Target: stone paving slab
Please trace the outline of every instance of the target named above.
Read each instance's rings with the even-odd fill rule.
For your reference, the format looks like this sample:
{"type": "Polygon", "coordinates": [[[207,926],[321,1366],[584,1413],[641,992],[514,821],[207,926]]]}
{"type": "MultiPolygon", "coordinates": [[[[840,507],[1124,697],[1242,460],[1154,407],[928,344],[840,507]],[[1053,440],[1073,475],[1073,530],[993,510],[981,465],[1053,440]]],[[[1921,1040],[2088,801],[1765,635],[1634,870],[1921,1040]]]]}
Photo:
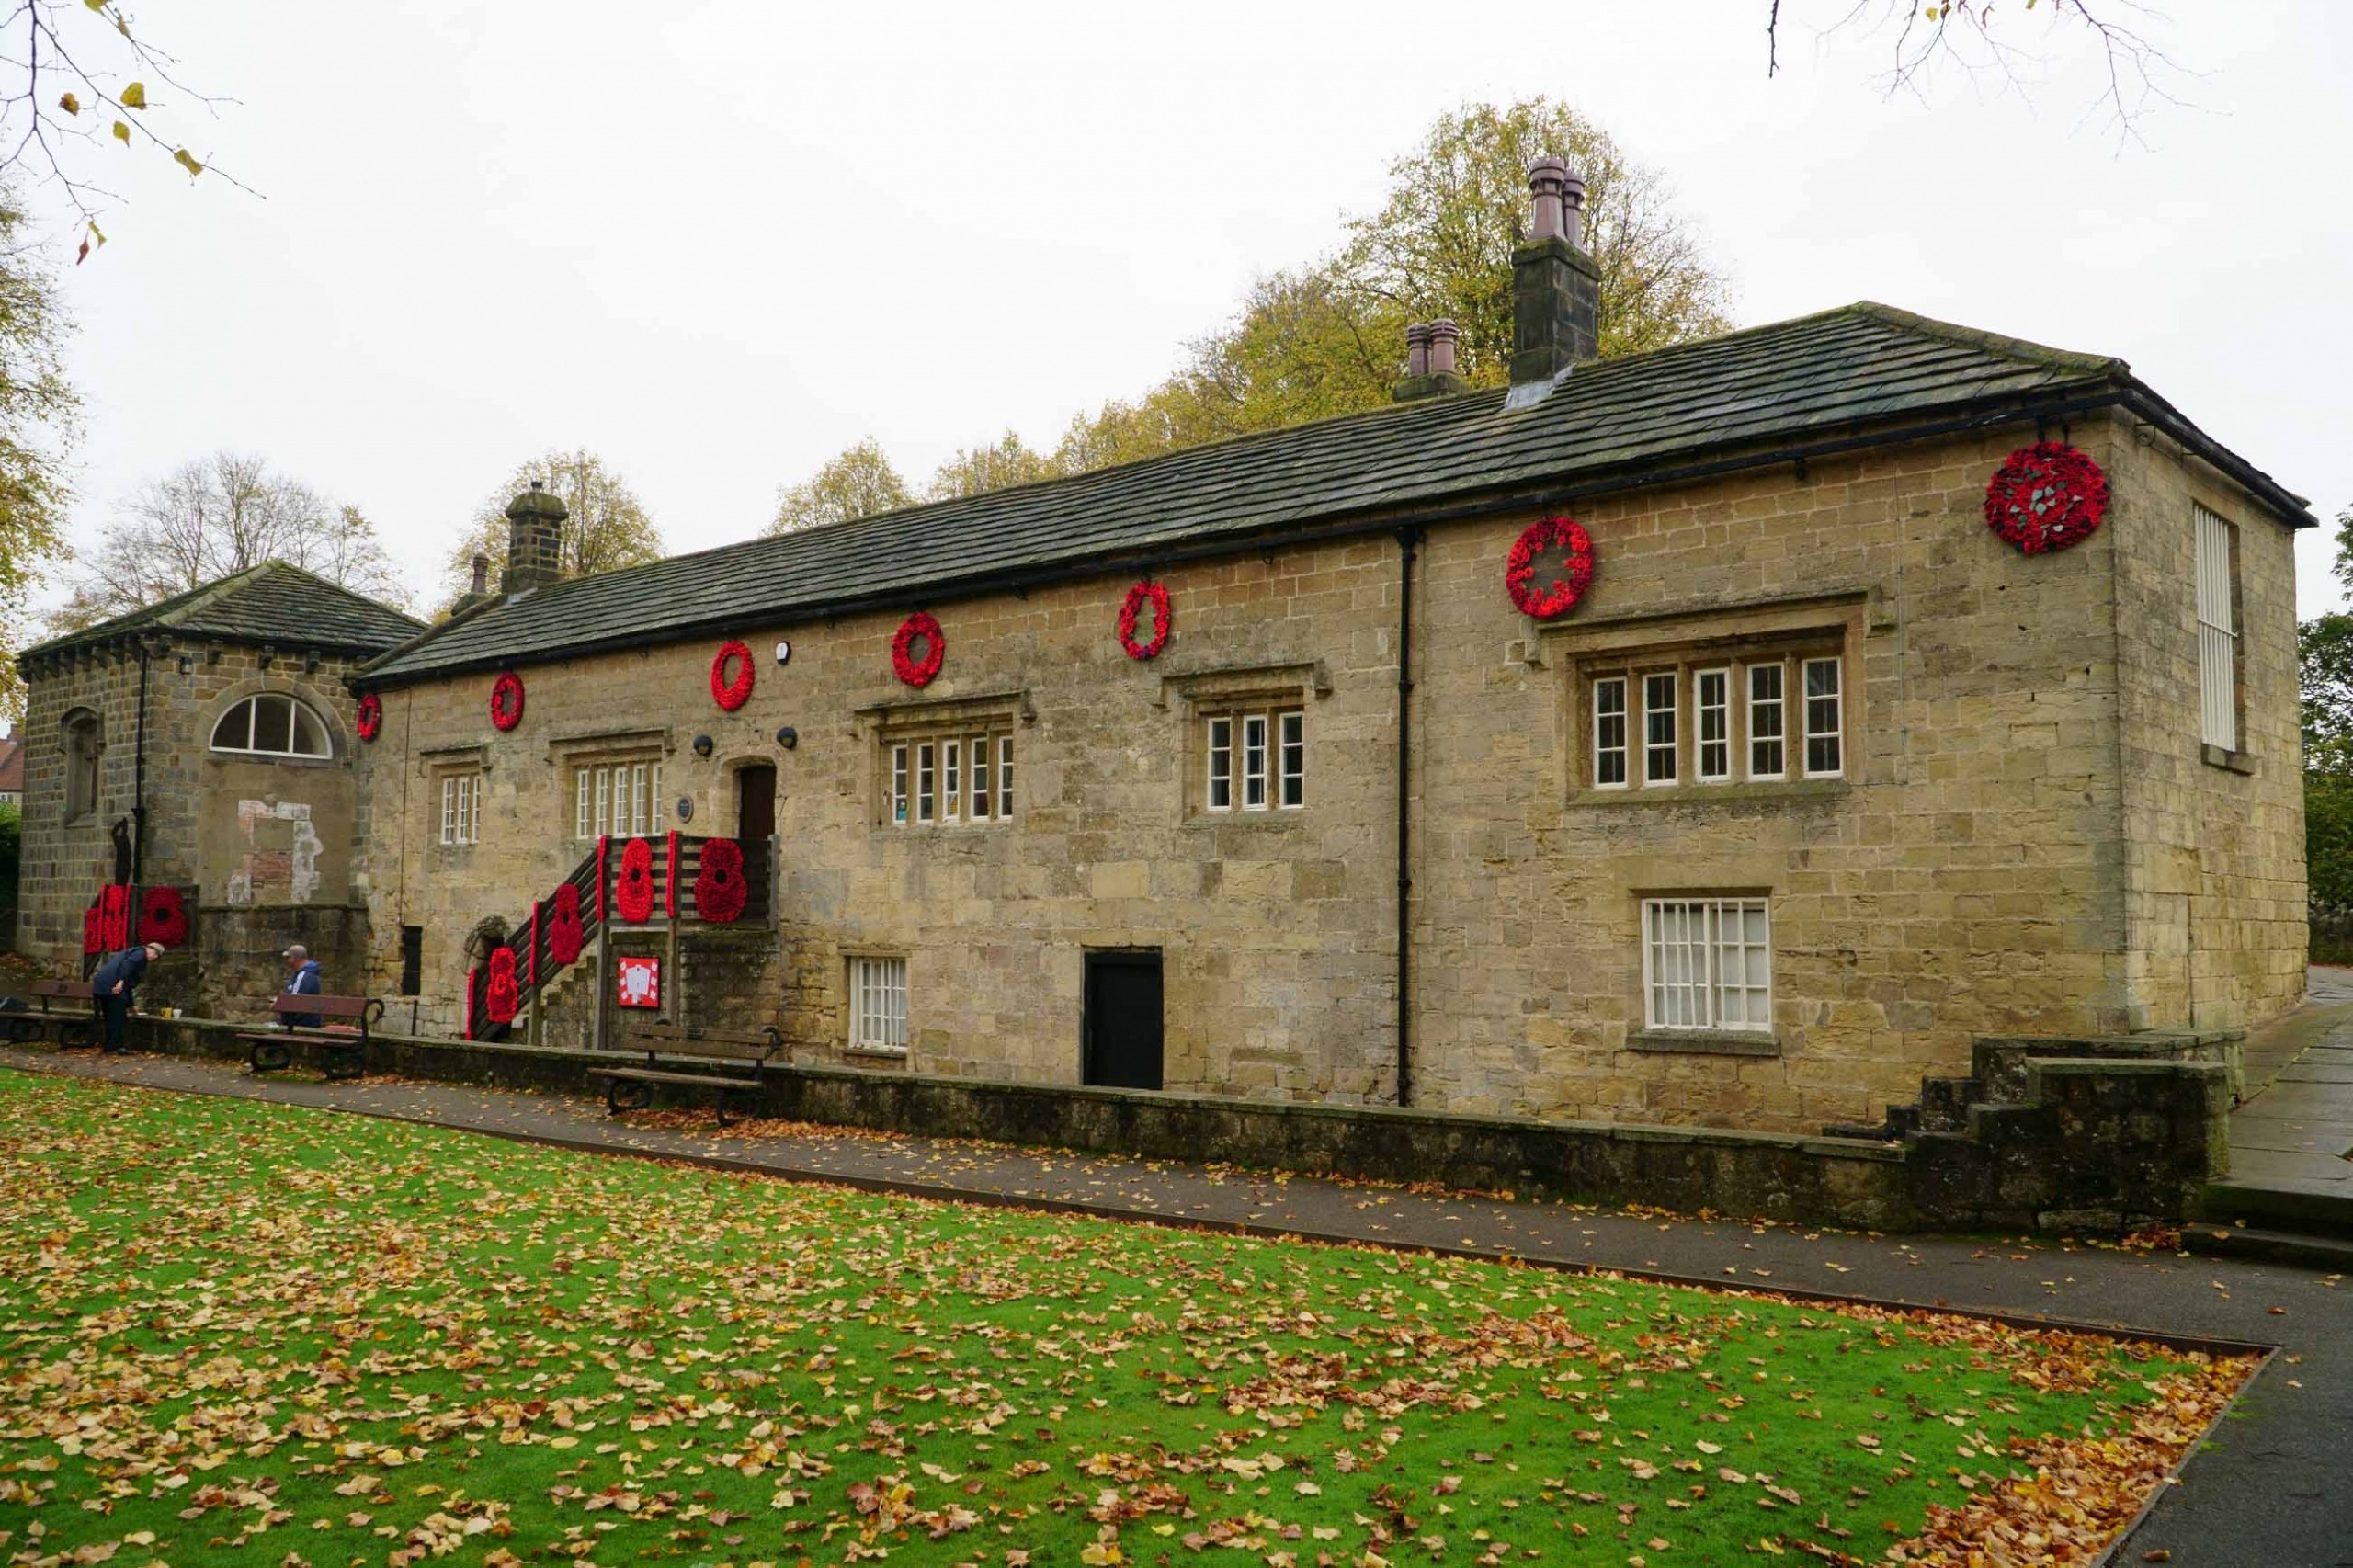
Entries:
{"type": "Polygon", "coordinates": [[[2353,1124],[2308,1124],[2297,1121],[2247,1119],[2234,1122],[2231,1132],[2234,1172],[2237,1167],[2236,1155],[2250,1151],[2314,1153],[2341,1158],[2347,1151],[2353,1151],[2353,1124]]]}
{"type": "Polygon", "coordinates": [[[1717,1286],[1839,1293],[1931,1307],[1956,1307],[2284,1346],[2284,1354],[2247,1389],[2219,1440],[2195,1457],[2117,1561],[2165,1551],[2177,1565],[2339,1568],[2353,1559],[2353,1488],[2344,1484],[2344,1455],[2353,1451],[2353,1283],[2290,1266],[2097,1248],[2052,1238],[1928,1239],[1694,1221],[1466,1193],[1412,1191],[1308,1177],[863,1133],[724,1137],[610,1120],[596,1103],[445,1085],[372,1080],[337,1086],[294,1079],[256,1080],[229,1063],[153,1056],[109,1059],[0,1047],[0,1067],[99,1077],[160,1089],[245,1096],[540,1140],[617,1154],[688,1157],[792,1179],[834,1179],[949,1199],[1012,1199],[1131,1220],[1191,1221],[1334,1240],[1441,1247],[1569,1266],[1628,1269],[1717,1286]]]}

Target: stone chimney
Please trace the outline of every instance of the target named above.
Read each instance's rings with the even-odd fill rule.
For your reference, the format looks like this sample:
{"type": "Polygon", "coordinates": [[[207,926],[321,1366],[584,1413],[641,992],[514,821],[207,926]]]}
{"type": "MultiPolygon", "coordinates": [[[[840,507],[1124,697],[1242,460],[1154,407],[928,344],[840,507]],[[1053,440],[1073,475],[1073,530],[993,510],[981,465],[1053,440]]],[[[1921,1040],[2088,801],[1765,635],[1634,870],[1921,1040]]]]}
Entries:
{"type": "Polygon", "coordinates": [[[1514,387],[1551,382],[1577,362],[1597,358],[1600,271],[1583,245],[1584,182],[1561,157],[1537,159],[1528,174],[1533,206],[1532,236],[1513,254],[1514,335],[1509,380],[1514,387]]]}
{"type": "Polygon", "coordinates": [[[562,578],[561,532],[569,512],[560,498],[545,489],[542,481],[533,480],[528,491],[516,496],[505,511],[511,530],[508,555],[499,591],[511,595],[552,583],[562,578]]]}
{"type": "Polygon", "coordinates": [[[472,596],[481,596],[487,593],[489,557],[484,553],[478,552],[472,557],[472,583],[470,592],[472,596]]]}
{"type": "Polygon", "coordinates": [[[1456,348],[1461,333],[1454,322],[1443,319],[1432,323],[1410,324],[1407,329],[1407,368],[1405,377],[1392,386],[1392,401],[1404,403],[1461,392],[1468,384],[1456,370],[1456,348]]]}

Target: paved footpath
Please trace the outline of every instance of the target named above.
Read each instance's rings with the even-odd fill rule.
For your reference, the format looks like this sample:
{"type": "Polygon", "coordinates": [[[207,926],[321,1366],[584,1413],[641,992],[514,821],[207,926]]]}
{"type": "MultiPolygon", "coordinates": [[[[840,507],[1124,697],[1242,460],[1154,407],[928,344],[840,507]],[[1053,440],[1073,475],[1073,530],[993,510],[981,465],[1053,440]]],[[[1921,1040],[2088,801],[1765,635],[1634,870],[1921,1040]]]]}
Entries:
{"type": "Polygon", "coordinates": [[[750,1136],[671,1130],[608,1119],[595,1101],[383,1079],[331,1085],[298,1077],[256,1081],[231,1064],[153,1055],[110,1059],[0,1047],[0,1066],[343,1110],[639,1156],[687,1158],[795,1179],[828,1179],[928,1195],[1067,1207],[1120,1218],[1190,1221],[1328,1238],[1418,1245],[1639,1271],[1703,1283],[1845,1294],[1922,1306],[1949,1306],[2284,1346],[2117,1559],[2206,1568],[2353,1568],[2353,1282],[2295,1267],[2094,1248],[2053,1240],[1902,1238],[1596,1212],[1571,1205],[1382,1188],[1313,1178],[832,1131],[750,1136]]]}

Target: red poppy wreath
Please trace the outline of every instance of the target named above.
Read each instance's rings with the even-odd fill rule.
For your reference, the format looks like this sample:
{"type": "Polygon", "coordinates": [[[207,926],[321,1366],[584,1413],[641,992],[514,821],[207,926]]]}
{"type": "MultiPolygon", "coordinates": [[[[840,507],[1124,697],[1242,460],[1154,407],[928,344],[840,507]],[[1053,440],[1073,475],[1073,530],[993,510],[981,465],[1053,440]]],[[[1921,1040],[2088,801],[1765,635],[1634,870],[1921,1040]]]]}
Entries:
{"type": "Polygon", "coordinates": [[[1985,522],[2000,537],[2028,555],[2053,552],[2080,543],[2100,526],[2109,494],[2104,472],[2088,455],[2061,442],[2040,441],[2012,452],[1989,481],[1984,502],[1985,522]]]}
{"type": "Polygon", "coordinates": [[[1530,525],[1517,539],[1506,560],[1506,586],[1514,605],[1523,613],[1539,619],[1557,619],[1574,608],[1589,588],[1595,573],[1596,552],[1592,540],[1581,524],[1566,517],[1553,517],[1530,525]],[[1563,552],[1563,574],[1540,591],[1535,585],[1537,560],[1548,551],[1557,549],[1563,552]]]}
{"type": "Polygon", "coordinates": [[[733,839],[711,838],[702,844],[694,890],[695,909],[699,919],[711,923],[733,923],[740,917],[746,906],[748,891],[741,846],[733,839]]]}
{"type": "Polygon", "coordinates": [[[1156,581],[1142,581],[1131,586],[1126,594],[1118,618],[1118,637],[1125,654],[1132,660],[1142,661],[1153,659],[1165,650],[1170,633],[1172,619],[1170,594],[1165,585],[1156,581]],[[1139,642],[1137,631],[1147,606],[1151,612],[1150,636],[1139,642]]]}
{"type": "Polygon", "coordinates": [[[188,924],[183,897],[179,888],[167,885],[147,887],[142,893],[139,926],[142,938],[173,948],[185,944],[188,935],[188,924]]]}
{"type": "Polygon", "coordinates": [[[749,648],[743,642],[731,640],[721,646],[710,666],[710,682],[712,697],[721,709],[731,712],[741,709],[752,695],[755,676],[754,662],[749,648]],[[735,662],[736,673],[731,679],[726,673],[731,661],[735,662]]]}
{"type": "Polygon", "coordinates": [[[628,841],[622,854],[614,897],[622,922],[631,925],[644,925],[652,916],[655,892],[653,872],[652,846],[646,839],[638,836],[628,841]]]}
{"type": "Polygon", "coordinates": [[[525,705],[525,688],[519,675],[510,670],[501,673],[492,689],[489,705],[491,719],[495,728],[502,732],[511,732],[521,722],[525,705]]]}
{"type": "Polygon", "coordinates": [[[358,700],[356,720],[357,732],[363,742],[373,744],[380,734],[383,717],[382,705],[378,695],[372,692],[363,695],[358,700]]]}
{"type": "Polygon", "coordinates": [[[945,639],[938,622],[930,613],[919,611],[909,616],[894,634],[892,645],[892,668],[898,679],[915,689],[927,686],[939,673],[944,665],[945,639]],[[925,649],[919,658],[915,655],[915,645],[920,642],[925,649]]]}

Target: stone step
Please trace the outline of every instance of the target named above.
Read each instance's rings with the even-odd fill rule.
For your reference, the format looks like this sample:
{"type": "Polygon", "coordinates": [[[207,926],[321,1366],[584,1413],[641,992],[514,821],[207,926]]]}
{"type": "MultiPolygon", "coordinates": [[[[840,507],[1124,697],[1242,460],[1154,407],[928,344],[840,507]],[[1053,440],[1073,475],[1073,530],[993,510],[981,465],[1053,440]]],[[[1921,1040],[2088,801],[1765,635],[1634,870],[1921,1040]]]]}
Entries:
{"type": "Polygon", "coordinates": [[[1899,1135],[1884,1124],[1875,1126],[1834,1123],[1824,1125],[1821,1135],[1825,1138],[1891,1142],[1896,1141],[1899,1135]]]}
{"type": "Polygon", "coordinates": [[[2281,1180],[2261,1185],[2227,1179],[2205,1184],[2199,1206],[2201,1223],[2216,1228],[2242,1219],[2254,1225],[2328,1238],[2353,1239],[2353,1181],[2325,1184],[2281,1180]]]}
{"type": "Polygon", "coordinates": [[[1969,1108],[1985,1099],[1985,1086],[1974,1077],[1943,1078],[1924,1078],[1919,1110],[1921,1127],[1939,1131],[1959,1131],[1967,1127],[1969,1108]]]}
{"type": "Polygon", "coordinates": [[[2353,1238],[2315,1234],[2296,1231],[2269,1229],[2235,1224],[2224,1228],[2200,1222],[2184,1227],[2183,1250],[2200,1256],[2230,1257],[2314,1267],[2338,1274],[2353,1274],[2353,1238]]]}

